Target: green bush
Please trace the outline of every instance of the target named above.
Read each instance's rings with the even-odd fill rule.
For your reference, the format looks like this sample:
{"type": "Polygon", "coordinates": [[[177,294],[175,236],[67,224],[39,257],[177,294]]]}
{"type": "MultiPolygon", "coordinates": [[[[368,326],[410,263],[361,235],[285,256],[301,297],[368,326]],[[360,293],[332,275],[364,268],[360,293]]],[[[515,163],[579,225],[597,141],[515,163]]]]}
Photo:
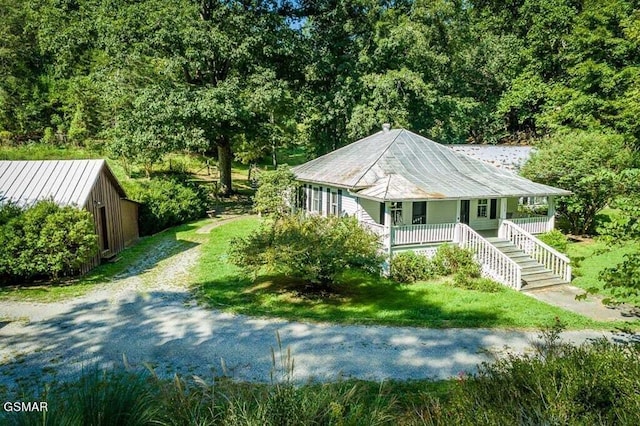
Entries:
{"type": "Polygon", "coordinates": [[[291,170],[286,167],[280,167],[273,171],[269,171],[261,172],[258,179],[259,185],[254,198],[254,207],[257,212],[263,214],[272,214],[277,217],[291,213],[291,209],[295,202],[297,186],[295,176],[291,170]]]}
{"type": "Polygon", "coordinates": [[[416,254],[412,251],[406,251],[393,256],[390,263],[390,276],[394,281],[402,283],[414,283],[414,282],[428,279],[434,276],[433,263],[425,256],[416,254]]]}
{"type": "Polygon", "coordinates": [[[209,199],[206,190],[197,184],[188,181],[189,176],[177,174],[169,177],[158,178],[136,181],[126,181],[125,186],[130,198],[142,204],[139,211],[139,227],[141,235],[149,235],[185,222],[203,217],[207,210],[209,199]]]}
{"type": "Polygon", "coordinates": [[[576,347],[553,340],[545,340],[538,346],[536,355],[510,355],[491,364],[484,364],[477,375],[462,376],[452,391],[446,404],[430,404],[422,411],[425,424],[440,425],[561,425],[625,425],[640,424],[640,379],[640,347],[627,344],[617,344],[602,340],[576,347]]]}
{"type": "Polygon", "coordinates": [[[455,287],[461,288],[469,290],[474,290],[489,293],[495,293],[503,291],[505,287],[502,285],[488,278],[476,276],[472,277],[460,272],[455,274],[452,283],[455,287]]]}
{"type": "Polygon", "coordinates": [[[455,274],[461,269],[468,274],[475,274],[479,276],[479,266],[474,258],[474,254],[471,250],[462,248],[456,245],[444,244],[439,247],[433,259],[434,267],[437,275],[445,276],[455,274]],[[474,272],[477,268],[477,274],[474,272]]]}
{"type": "Polygon", "coordinates": [[[346,218],[296,215],[282,217],[265,226],[260,230],[245,238],[234,239],[230,245],[230,258],[233,263],[255,276],[262,270],[279,273],[313,283],[329,284],[335,281],[336,277],[348,269],[361,270],[370,273],[379,273],[384,258],[379,253],[379,237],[361,227],[355,218],[346,218]]]}
{"type": "Polygon", "coordinates": [[[568,245],[567,237],[563,233],[558,230],[554,229],[554,230],[538,235],[538,238],[546,244],[561,252],[565,253],[568,245]]]}
{"type": "Polygon", "coordinates": [[[18,212],[14,207],[2,207],[1,217],[10,209],[9,219],[3,225],[0,221],[0,275],[7,281],[12,281],[17,279],[52,278],[56,279],[62,275],[71,275],[97,253],[97,238],[95,234],[93,221],[90,213],[70,206],[61,207],[50,201],[41,201],[23,211],[18,212]]]}

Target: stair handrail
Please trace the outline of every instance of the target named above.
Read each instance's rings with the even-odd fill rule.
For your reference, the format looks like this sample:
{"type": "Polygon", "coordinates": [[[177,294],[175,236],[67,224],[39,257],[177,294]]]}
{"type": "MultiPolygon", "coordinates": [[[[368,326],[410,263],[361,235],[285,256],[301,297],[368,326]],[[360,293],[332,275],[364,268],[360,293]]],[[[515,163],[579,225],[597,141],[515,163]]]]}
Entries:
{"type": "Polygon", "coordinates": [[[522,267],[514,261],[466,224],[462,223],[457,223],[455,229],[454,242],[460,246],[472,249],[483,265],[492,270],[498,277],[497,281],[520,291],[522,284],[522,267]],[[483,258],[483,254],[488,252],[495,262],[489,261],[492,260],[483,258]]]}
{"type": "Polygon", "coordinates": [[[561,253],[540,240],[513,222],[508,220],[503,220],[500,227],[498,237],[505,238],[529,255],[535,260],[540,262],[546,268],[552,271],[556,275],[560,276],[567,282],[571,281],[572,272],[570,263],[571,261],[569,257],[561,253]],[[538,256],[539,251],[532,250],[521,242],[520,238],[515,237],[515,235],[522,235],[529,243],[533,243],[537,247],[551,256],[538,256]]]}

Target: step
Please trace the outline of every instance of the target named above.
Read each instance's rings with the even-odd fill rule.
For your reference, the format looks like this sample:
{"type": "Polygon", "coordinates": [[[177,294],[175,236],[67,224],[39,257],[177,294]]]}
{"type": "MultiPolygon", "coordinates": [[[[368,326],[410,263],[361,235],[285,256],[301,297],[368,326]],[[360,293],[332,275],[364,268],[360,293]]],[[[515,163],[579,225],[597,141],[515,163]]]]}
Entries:
{"type": "Polygon", "coordinates": [[[558,276],[554,274],[547,270],[544,271],[535,273],[531,273],[527,274],[523,273],[522,276],[523,281],[530,283],[547,280],[550,279],[559,278],[558,276]]]}
{"type": "Polygon", "coordinates": [[[516,262],[523,270],[530,268],[539,267],[543,267],[545,266],[536,261],[530,258],[529,259],[516,262]]]}
{"type": "Polygon", "coordinates": [[[551,272],[543,266],[541,265],[537,265],[539,266],[533,266],[525,268],[522,268],[522,276],[524,277],[542,273],[546,273],[551,272]]]}
{"type": "Polygon", "coordinates": [[[556,277],[551,279],[543,280],[530,283],[525,282],[521,288],[521,291],[525,292],[554,286],[565,284],[569,284],[564,280],[556,277]]]}
{"type": "Polygon", "coordinates": [[[509,242],[510,244],[510,241],[506,239],[498,237],[488,237],[484,239],[493,244],[495,243],[504,242],[509,242]]]}

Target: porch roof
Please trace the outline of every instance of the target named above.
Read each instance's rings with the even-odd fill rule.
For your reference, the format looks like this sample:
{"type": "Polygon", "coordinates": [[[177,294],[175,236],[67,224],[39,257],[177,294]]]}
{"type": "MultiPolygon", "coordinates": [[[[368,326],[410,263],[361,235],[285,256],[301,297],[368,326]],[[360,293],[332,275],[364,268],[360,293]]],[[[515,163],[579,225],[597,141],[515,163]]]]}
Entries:
{"type": "Polygon", "coordinates": [[[569,191],[533,182],[508,171],[500,169],[404,129],[394,129],[377,133],[301,165],[292,169],[299,180],[303,181],[344,187],[363,197],[384,200],[484,198],[560,195],[571,195],[569,191]]]}

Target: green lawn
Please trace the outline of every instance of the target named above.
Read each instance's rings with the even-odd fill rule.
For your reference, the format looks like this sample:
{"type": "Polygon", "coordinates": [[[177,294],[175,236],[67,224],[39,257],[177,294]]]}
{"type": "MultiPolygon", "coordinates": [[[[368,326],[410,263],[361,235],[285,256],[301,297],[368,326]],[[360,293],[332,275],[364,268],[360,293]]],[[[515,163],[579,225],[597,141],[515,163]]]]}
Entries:
{"type": "Polygon", "coordinates": [[[254,281],[242,276],[237,268],[227,261],[227,250],[230,238],[247,234],[259,226],[257,219],[247,218],[213,229],[203,247],[203,256],[194,274],[199,299],[211,307],[249,315],[272,316],[284,318],[356,324],[373,324],[418,326],[439,328],[452,327],[480,327],[537,328],[550,324],[557,316],[570,328],[608,328],[610,324],[599,323],[538,301],[521,293],[506,288],[498,293],[487,293],[456,288],[449,285],[446,279],[409,285],[399,285],[384,279],[353,275],[345,277],[345,282],[336,288],[336,292],[328,297],[308,296],[302,290],[302,283],[279,276],[260,276],[254,281]]]}
{"type": "MultiPolygon", "coordinates": [[[[598,279],[598,275],[604,268],[613,266],[622,261],[625,254],[629,253],[640,248],[640,244],[636,243],[628,243],[618,246],[608,247],[604,242],[596,240],[583,241],[585,242],[571,243],[567,250],[569,257],[578,263],[574,268],[574,275],[576,276],[572,282],[573,285],[586,289],[595,289],[600,294],[607,296],[611,296],[611,291],[604,288],[604,283],[598,279]]],[[[640,297],[626,299],[621,301],[628,302],[640,305],[640,297]]]]}

